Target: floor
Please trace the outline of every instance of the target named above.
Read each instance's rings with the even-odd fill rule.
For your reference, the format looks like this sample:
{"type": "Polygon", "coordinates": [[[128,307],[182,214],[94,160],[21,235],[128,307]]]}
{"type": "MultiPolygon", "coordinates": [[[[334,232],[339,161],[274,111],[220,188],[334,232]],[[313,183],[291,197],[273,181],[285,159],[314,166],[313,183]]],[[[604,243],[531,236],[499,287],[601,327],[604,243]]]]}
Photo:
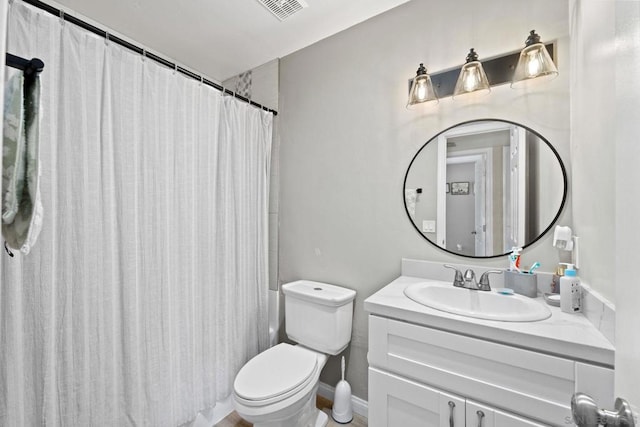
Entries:
{"type": "MultiPolygon", "coordinates": [[[[352,422],[347,424],[341,424],[334,421],[331,417],[331,409],[332,401],[319,396],[317,396],[316,405],[321,410],[329,415],[329,422],[327,427],[338,427],[342,426],[363,427],[367,427],[367,419],[356,414],[354,414],[354,418],[352,422]]],[[[243,420],[234,412],[233,412],[214,427],[251,427],[251,424],[243,420]]]]}

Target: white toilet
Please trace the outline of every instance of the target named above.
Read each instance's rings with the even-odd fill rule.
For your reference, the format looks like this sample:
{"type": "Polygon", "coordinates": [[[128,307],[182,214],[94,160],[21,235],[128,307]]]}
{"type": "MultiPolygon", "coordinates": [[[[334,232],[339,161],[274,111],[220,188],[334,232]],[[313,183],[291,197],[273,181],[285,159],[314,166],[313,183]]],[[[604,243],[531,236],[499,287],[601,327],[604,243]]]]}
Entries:
{"type": "Polygon", "coordinates": [[[324,427],[328,421],[327,415],[316,408],[315,403],[319,377],[329,355],[337,355],[346,348],[351,338],[354,291],[333,285],[303,280],[281,285],[285,298],[285,320],[287,336],[300,345],[279,344],[254,357],[241,368],[234,381],[233,401],[237,413],[256,427],[324,427]]]}

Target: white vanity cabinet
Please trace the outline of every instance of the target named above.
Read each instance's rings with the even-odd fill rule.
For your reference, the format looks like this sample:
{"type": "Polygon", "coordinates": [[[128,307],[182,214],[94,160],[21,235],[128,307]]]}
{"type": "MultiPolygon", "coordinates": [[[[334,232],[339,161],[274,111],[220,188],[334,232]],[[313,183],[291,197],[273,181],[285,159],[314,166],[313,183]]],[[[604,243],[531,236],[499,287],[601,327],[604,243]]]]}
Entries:
{"type": "MultiPolygon", "coordinates": [[[[559,426],[571,425],[570,399],[575,390],[578,372],[590,372],[587,364],[568,359],[521,348],[515,335],[509,345],[375,315],[369,315],[369,423],[370,427],[453,426],[508,427],[559,426]]],[[[599,375],[614,374],[611,369],[595,367],[599,375]]],[[[583,378],[577,382],[588,383],[590,378],[583,378]]]]}

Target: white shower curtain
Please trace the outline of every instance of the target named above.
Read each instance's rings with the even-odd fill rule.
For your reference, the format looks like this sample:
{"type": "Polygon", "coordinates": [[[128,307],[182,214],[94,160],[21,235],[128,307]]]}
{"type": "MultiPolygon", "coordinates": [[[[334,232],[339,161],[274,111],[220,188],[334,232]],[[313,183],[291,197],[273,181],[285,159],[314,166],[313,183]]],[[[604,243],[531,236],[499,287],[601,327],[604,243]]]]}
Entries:
{"type": "Polygon", "coordinates": [[[41,148],[44,224],[40,238],[28,257],[2,255],[0,299],[0,426],[177,426],[231,393],[234,375],[244,362],[268,346],[267,305],[267,214],[272,115],[226,96],[213,89],[19,1],[13,1],[8,15],[8,51],[20,56],[43,58],[41,148]]]}

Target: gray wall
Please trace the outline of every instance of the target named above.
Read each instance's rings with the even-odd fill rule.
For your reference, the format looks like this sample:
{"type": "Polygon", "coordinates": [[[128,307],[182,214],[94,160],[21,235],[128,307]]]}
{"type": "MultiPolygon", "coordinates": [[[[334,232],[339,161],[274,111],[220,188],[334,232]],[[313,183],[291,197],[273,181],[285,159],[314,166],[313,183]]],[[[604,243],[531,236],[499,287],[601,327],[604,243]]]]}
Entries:
{"type": "MultiPolygon", "coordinates": [[[[8,4],[7,0],[0,0],[0,28],[4,29],[0,33],[0,55],[5,58],[6,40],[6,31],[7,9],[8,4]]],[[[0,71],[0,99],[4,100],[4,86],[5,66],[0,71]]],[[[4,101],[0,107],[0,113],[3,113],[4,101]]],[[[2,166],[0,163],[0,174],[2,171],[2,166]]]]}
{"type": "MultiPolygon", "coordinates": [[[[419,147],[440,131],[459,122],[480,118],[505,118],[535,129],[553,143],[569,167],[569,100],[568,5],[566,1],[488,0],[479,5],[473,0],[446,2],[415,0],[282,59],[280,65],[280,235],[279,266],[281,283],[302,278],[333,283],[357,290],[351,347],[347,350],[348,377],[355,395],[367,400],[367,369],[368,325],[363,300],[400,275],[400,259],[405,257],[444,262],[464,262],[470,260],[449,254],[430,245],[415,231],[404,211],[402,188],[406,168],[419,147]],[[485,58],[521,49],[528,33],[533,27],[546,41],[558,39],[559,77],[535,90],[511,90],[508,84],[494,88],[490,94],[477,98],[470,96],[443,99],[438,105],[406,110],[407,80],[414,75],[419,62],[424,62],[431,72],[462,64],[470,46],[485,58]]],[[[544,271],[552,271],[559,257],[551,245],[551,236],[546,236],[523,253],[523,262],[542,261],[544,271]]],[[[331,358],[320,380],[334,385],[339,377],[339,358],[331,358]]],[[[477,264],[506,267],[507,259],[472,261],[477,264]]],[[[571,215],[566,208],[560,223],[566,223],[571,215]]]]}
{"type": "MultiPolygon", "coordinates": [[[[407,176],[405,188],[410,189],[422,188],[422,193],[417,195],[415,210],[414,222],[421,231],[422,229],[423,220],[436,220],[437,214],[437,170],[438,166],[437,157],[437,141],[432,141],[422,149],[415,159],[407,176]]],[[[436,233],[423,233],[432,241],[436,241],[436,233]]]]}

